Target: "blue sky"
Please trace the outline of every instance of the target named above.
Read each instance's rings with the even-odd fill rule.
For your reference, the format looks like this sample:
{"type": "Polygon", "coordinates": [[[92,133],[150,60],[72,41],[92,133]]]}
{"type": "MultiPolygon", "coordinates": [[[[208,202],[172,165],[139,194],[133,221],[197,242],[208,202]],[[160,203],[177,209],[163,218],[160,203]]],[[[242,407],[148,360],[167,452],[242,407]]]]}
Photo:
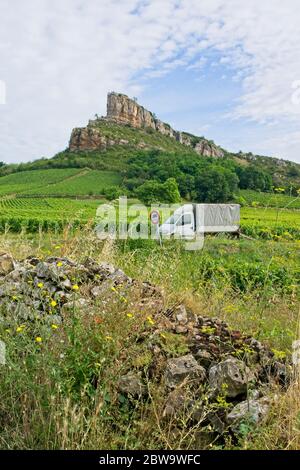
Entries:
{"type": "Polygon", "coordinates": [[[136,96],[139,102],[177,129],[205,136],[231,151],[247,151],[300,161],[300,6],[298,0],[265,0],[249,0],[243,3],[238,0],[92,0],[86,2],[80,0],[0,0],[0,15],[2,19],[0,38],[0,159],[9,162],[26,161],[45,156],[49,157],[67,147],[72,127],[83,126],[96,114],[105,114],[106,94],[112,90],[136,96]]]}

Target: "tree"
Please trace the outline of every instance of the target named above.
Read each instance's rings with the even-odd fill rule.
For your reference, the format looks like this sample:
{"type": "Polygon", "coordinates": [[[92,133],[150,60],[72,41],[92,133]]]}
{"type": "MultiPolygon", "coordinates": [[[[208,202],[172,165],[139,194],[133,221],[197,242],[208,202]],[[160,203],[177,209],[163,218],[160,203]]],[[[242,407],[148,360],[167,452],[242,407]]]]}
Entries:
{"type": "Polygon", "coordinates": [[[109,187],[108,187],[103,191],[105,198],[111,201],[118,198],[119,197],[124,195],[125,193],[126,195],[126,191],[120,187],[115,186],[111,186],[109,187]]]}
{"type": "Polygon", "coordinates": [[[244,168],[240,167],[236,170],[240,181],[239,185],[241,189],[250,189],[263,191],[267,191],[271,190],[273,183],[272,178],[270,174],[264,171],[253,166],[251,166],[244,168]]]}
{"type": "Polygon", "coordinates": [[[288,169],[287,173],[288,175],[288,176],[292,177],[296,177],[300,176],[300,172],[299,168],[294,165],[291,165],[288,169]]]}
{"type": "Polygon", "coordinates": [[[146,204],[159,203],[175,203],[180,201],[180,194],[178,188],[177,181],[173,178],[169,178],[163,183],[153,180],[147,181],[138,188],[136,189],[135,194],[140,200],[146,204]]]}
{"type": "Polygon", "coordinates": [[[225,168],[217,167],[211,167],[197,175],[195,181],[195,191],[197,202],[218,203],[226,202],[231,199],[238,186],[238,178],[236,174],[225,168]]]}

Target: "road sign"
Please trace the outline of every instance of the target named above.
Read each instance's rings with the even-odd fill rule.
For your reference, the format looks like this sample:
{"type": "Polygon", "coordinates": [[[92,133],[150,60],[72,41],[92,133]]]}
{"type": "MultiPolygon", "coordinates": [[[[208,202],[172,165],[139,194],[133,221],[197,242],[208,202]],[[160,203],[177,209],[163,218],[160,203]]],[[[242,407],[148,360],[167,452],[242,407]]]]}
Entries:
{"type": "Polygon", "coordinates": [[[152,223],[152,224],[157,225],[159,224],[160,220],[160,215],[158,210],[152,210],[150,214],[150,219],[152,223]]]}

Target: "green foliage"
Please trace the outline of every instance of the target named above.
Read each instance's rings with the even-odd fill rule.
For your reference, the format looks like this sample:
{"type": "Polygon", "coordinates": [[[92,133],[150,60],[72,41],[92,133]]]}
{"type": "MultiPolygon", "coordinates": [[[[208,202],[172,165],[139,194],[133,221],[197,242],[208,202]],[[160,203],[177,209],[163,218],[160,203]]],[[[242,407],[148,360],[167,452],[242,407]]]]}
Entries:
{"type": "Polygon", "coordinates": [[[111,201],[125,195],[127,191],[122,188],[115,186],[111,186],[113,187],[108,187],[103,191],[104,197],[110,201],[111,201]]]}
{"type": "MultiPolygon", "coordinates": [[[[203,435],[203,422],[190,424],[190,407],[177,412],[171,421],[162,417],[170,391],[163,386],[163,375],[168,357],[182,356],[194,347],[189,334],[179,334],[159,328],[161,319],[155,318],[157,325],[149,326],[138,297],[128,295],[128,303],[119,301],[121,295],[114,291],[115,299],[84,308],[77,309],[75,305],[69,314],[64,314],[62,324],[50,324],[41,317],[19,323],[15,314],[8,314],[1,304],[0,338],[6,344],[7,362],[0,370],[1,421],[0,446],[4,449],[164,449],[167,441],[170,449],[182,449],[199,448],[199,429],[203,435]],[[132,399],[118,391],[119,378],[133,368],[138,369],[146,383],[149,397],[132,399]],[[160,344],[160,354],[153,353],[155,344],[160,344]],[[176,425],[177,433],[170,433],[170,425],[176,425]]],[[[289,359],[292,341],[296,338],[299,305],[294,284],[299,280],[299,265],[296,259],[296,243],[261,240],[234,240],[223,237],[207,237],[203,250],[189,253],[181,243],[133,245],[121,241],[114,244],[112,253],[101,251],[101,243],[89,243],[81,231],[78,239],[65,236],[60,240],[51,236],[31,237],[26,246],[24,236],[2,237],[6,245],[21,257],[29,250],[30,254],[41,257],[41,253],[70,256],[79,261],[84,260],[87,255],[115,263],[136,279],[146,279],[164,288],[166,302],[188,301],[191,308],[200,315],[224,319],[232,328],[242,330],[262,341],[267,341],[277,359],[289,359]],[[60,247],[55,251],[53,247],[58,243],[60,247]]],[[[207,436],[206,448],[250,447],[254,429],[252,423],[245,420],[240,427],[240,440],[233,443],[224,439],[215,443],[215,432],[207,436]]],[[[209,410],[216,413],[227,411],[235,404],[227,400],[224,386],[209,410]]],[[[195,396],[184,386],[186,402],[201,400],[200,406],[211,401],[205,387],[196,390],[195,396]]],[[[267,421],[274,424],[274,414],[282,422],[282,396],[276,387],[277,400],[267,421]]],[[[288,448],[284,430],[278,437],[275,448],[288,448]]],[[[243,358],[252,351],[242,343],[235,355],[243,358]]],[[[300,392],[297,388],[283,412],[288,413],[300,392]]],[[[73,295],[89,299],[89,293],[80,288],[80,293],[73,295]]],[[[206,327],[200,330],[208,335],[217,334],[212,328],[206,327]]],[[[299,428],[299,407],[295,406],[296,414],[295,427],[299,428]]],[[[254,431],[265,431],[263,425],[254,431]]],[[[49,299],[47,295],[43,299],[48,305],[49,299]]]]}
{"type": "Polygon", "coordinates": [[[36,191],[39,192],[40,190],[47,191],[48,188],[52,186],[79,174],[81,172],[76,167],[63,170],[58,169],[46,170],[36,170],[28,172],[13,173],[13,174],[6,176],[0,178],[0,195],[19,194],[23,192],[32,192],[36,191]]]}
{"type": "Polygon", "coordinates": [[[167,331],[160,334],[159,343],[162,348],[169,356],[173,357],[177,357],[188,353],[189,349],[187,343],[186,337],[173,333],[167,331]]]}
{"type": "Polygon", "coordinates": [[[259,192],[251,190],[240,190],[238,195],[246,201],[246,205],[252,206],[254,201],[256,203],[255,205],[263,207],[271,207],[295,209],[300,209],[300,195],[292,196],[291,191],[287,190],[285,193],[267,192],[259,192]]]}
{"type": "Polygon", "coordinates": [[[226,202],[232,199],[234,193],[237,189],[238,179],[234,173],[228,169],[224,168],[209,168],[208,170],[198,175],[195,179],[195,184],[196,200],[200,202],[208,202],[212,203],[221,202],[226,202]]]}
{"type": "Polygon", "coordinates": [[[273,184],[272,177],[269,173],[260,169],[255,167],[253,164],[247,167],[237,167],[237,173],[239,177],[239,185],[241,189],[251,189],[261,191],[267,191],[271,190],[273,184]]]}
{"type": "Polygon", "coordinates": [[[164,183],[160,183],[154,180],[150,180],[145,182],[145,183],[135,190],[135,194],[140,200],[146,204],[159,203],[175,203],[180,201],[180,196],[177,183],[174,178],[168,178],[164,183]]]}

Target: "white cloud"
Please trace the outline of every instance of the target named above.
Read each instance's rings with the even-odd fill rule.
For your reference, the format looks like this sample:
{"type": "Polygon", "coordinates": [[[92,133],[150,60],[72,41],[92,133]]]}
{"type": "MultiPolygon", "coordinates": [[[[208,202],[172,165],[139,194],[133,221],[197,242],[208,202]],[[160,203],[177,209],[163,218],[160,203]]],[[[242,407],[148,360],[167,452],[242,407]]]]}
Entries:
{"type": "MultiPolygon", "coordinates": [[[[281,155],[296,159],[296,147],[300,130],[299,120],[300,108],[292,99],[292,83],[300,79],[300,10],[298,0],[265,0],[249,0],[245,3],[238,0],[107,0],[26,0],[0,0],[0,79],[6,82],[6,105],[0,107],[0,160],[13,161],[33,159],[45,154],[49,156],[65,147],[72,127],[84,124],[95,113],[105,113],[106,92],[113,89],[133,95],[138,95],[143,82],[135,77],[159,77],[178,67],[195,68],[204,65],[205,58],[212,50],[218,53],[221,67],[220,81],[226,68],[232,68],[236,78],[242,83],[243,91],[238,104],[232,103],[231,117],[265,123],[274,122],[274,129],[265,126],[266,135],[262,145],[267,145],[266,153],[280,153],[272,145],[279,145],[281,155]],[[293,138],[274,141],[273,136],[288,128],[289,123],[293,128],[291,132],[293,138]]],[[[234,121],[231,128],[234,134],[234,121]]]]}

